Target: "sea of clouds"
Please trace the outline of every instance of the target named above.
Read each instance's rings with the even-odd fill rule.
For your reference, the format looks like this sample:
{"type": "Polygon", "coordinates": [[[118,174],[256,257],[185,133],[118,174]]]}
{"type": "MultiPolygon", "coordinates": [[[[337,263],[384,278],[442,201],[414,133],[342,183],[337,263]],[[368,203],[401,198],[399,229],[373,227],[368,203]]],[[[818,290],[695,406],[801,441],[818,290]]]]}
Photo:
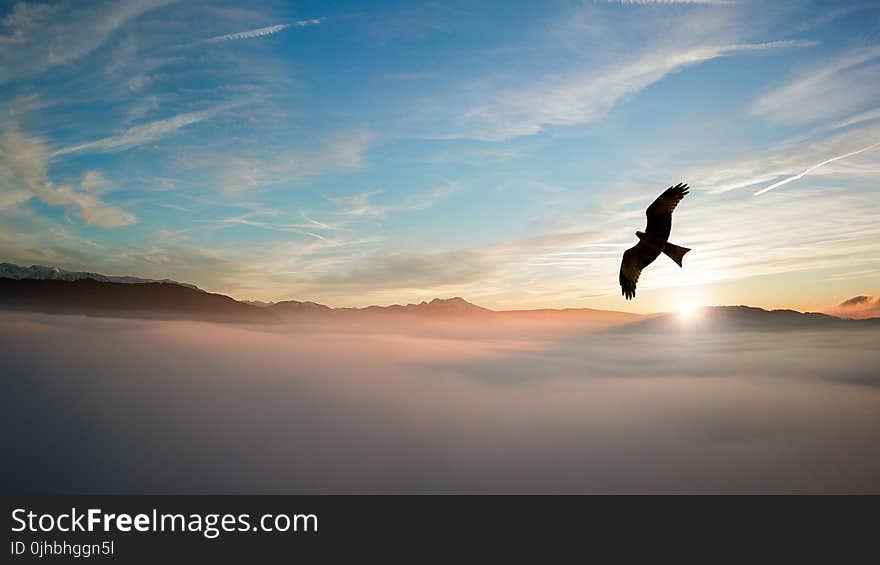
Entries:
{"type": "Polygon", "coordinates": [[[391,323],[364,327],[304,324],[269,327],[58,316],[4,312],[0,317],[4,465],[0,471],[4,493],[540,493],[880,492],[880,353],[877,328],[830,331],[631,334],[579,327],[526,326],[475,331],[472,323],[398,327],[391,323]]]}

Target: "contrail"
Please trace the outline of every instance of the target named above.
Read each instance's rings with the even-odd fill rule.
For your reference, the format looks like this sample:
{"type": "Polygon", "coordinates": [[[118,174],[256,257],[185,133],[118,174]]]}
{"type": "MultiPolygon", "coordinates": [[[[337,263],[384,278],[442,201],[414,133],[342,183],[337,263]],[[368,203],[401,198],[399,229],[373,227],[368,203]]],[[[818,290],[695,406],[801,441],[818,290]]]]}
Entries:
{"type": "Polygon", "coordinates": [[[302,27],[320,24],[323,18],[316,18],[312,19],[297,21],[291,24],[280,24],[252,30],[228,34],[214,37],[204,40],[204,43],[211,43],[254,38],[269,35],[282,31],[291,27],[302,27]]]}
{"type": "Polygon", "coordinates": [[[814,171],[830,163],[856,155],[862,153],[880,145],[880,141],[861,149],[842,155],[831,158],[812,166],[800,173],[786,178],[758,191],[753,194],[756,196],[767,192],[789,183],[800,179],[814,171]]]}

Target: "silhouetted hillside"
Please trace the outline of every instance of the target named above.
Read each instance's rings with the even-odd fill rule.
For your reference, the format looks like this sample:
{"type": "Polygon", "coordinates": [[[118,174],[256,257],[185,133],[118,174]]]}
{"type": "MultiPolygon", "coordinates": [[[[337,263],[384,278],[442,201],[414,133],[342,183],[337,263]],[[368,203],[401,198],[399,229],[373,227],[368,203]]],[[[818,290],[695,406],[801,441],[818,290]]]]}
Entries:
{"type": "Polygon", "coordinates": [[[158,282],[134,283],[103,282],[88,278],[72,280],[0,278],[0,307],[7,309],[25,310],[49,313],[63,313],[110,316],[170,319],[193,319],[229,322],[274,322],[278,319],[269,311],[242,303],[224,295],[209,293],[179,284],[158,282]]]}
{"type": "MultiPolygon", "coordinates": [[[[641,332],[803,330],[861,327],[880,327],[880,318],[856,320],[819,313],[803,313],[791,310],[768,310],[745,306],[705,307],[692,317],[685,318],[678,314],[645,315],[590,309],[551,309],[496,311],[476,305],[460,297],[427,301],[413,304],[351,308],[335,308],[309,301],[243,302],[224,295],[205,292],[196,286],[169,280],[158,281],[127,276],[119,277],[40,266],[23,267],[0,262],[0,308],[55,313],[72,313],[107,316],[168,319],[189,319],[224,322],[339,322],[369,328],[378,323],[457,325],[459,320],[480,320],[474,327],[499,328],[545,327],[550,328],[617,328],[613,331],[641,332]]],[[[859,296],[846,301],[839,307],[845,310],[875,306],[875,297],[859,296]]]]}
{"type": "Polygon", "coordinates": [[[332,314],[333,309],[325,305],[307,301],[288,300],[274,303],[263,306],[265,310],[270,312],[282,319],[286,319],[302,317],[311,317],[316,316],[321,317],[332,314]]]}
{"type": "Polygon", "coordinates": [[[820,330],[842,328],[864,328],[873,326],[880,328],[880,319],[864,320],[851,320],[814,312],[803,313],[792,310],[771,310],[739,305],[701,308],[690,317],[684,317],[680,314],[661,314],[617,329],[617,331],[659,332],[704,331],[780,331],[803,330],[820,330]]]}
{"type": "Polygon", "coordinates": [[[34,266],[27,268],[4,264],[10,268],[0,274],[0,308],[55,313],[75,313],[91,315],[169,319],[192,319],[236,322],[323,321],[370,324],[384,320],[420,323],[423,319],[452,321],[464,318],[479,318],[483,323],[506,324],[514,323],[575,324],[586,322],[625,323],[639,319],[641,315],[586,309],[515,311],[495,311],[473,304],[462,298],[435,299],[414,304],[349,308],[334,308],[310,301],[250,302],[237,301],[225,295],[208,293],[194,286],[170,281],[153,281],[131,277],[110,277],[94,273],[71,272],[52,267],[34,266]]]}
{"type": "Polygon", "coordinates": [[[87,279],[91,279],[101,282],[109,282],[129,284],[156,283],[174,284],[188,287],[195,290],[201,290],[197,286],[168,279],[156,280],[130,276],[111,276],[92,272],[70,271],[56,267],[37,265],[25,267],[10,263],[0,263],[0,278],[73,281],[87,279]]]}
{"type": "Polygon", "coordinates": [[[364,308],[354,308],[338,309],[344,311],[354,311],[384,313],[411,314],[457,315],[490,314],[494,311],[473,304],[460,297],[456,297],[448,299],[442,299],[436,298],[430,301],[423,301],[417,304],[382,306],[371,306],[364,308]]]}
{"type": "Polygon", "coordinates": [[[375,316],[384,317],[409,317],[429,315],[434,316],[461,316],[494,314],[494,311],[475,305],[459,297],[449,299],[435,299],[416,304],[381,306],[370,306],[362,308],[334,308],[314,302],[290,300],[273,303],[262,303],[264,308],[284,320],[315,319],[350,320],[370,319],[375,316]]]}

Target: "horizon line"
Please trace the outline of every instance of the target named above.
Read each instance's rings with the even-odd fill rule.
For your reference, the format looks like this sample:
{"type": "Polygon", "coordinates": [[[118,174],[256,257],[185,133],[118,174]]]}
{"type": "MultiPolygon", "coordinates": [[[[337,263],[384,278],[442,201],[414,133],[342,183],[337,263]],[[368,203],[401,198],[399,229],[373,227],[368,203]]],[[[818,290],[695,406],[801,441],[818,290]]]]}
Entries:
{"type": "MultiPolygon", "coordinates": [[[[581,310],[647,316],[674,313],[675,309],[667,310],[640,312],[579,306],[543,307],[525,307],[497,309],[482,306],[461,296],[443,298],[436,296],[416,302],[393,302],[385,305],[375,303],[357,306],[336,306],[308,299],[288,298],[273,300],[264,300],[240,298],[229,292],[207,290],[195,283],[168,278],[158,279],[136,275],[109,275],[93,271],[70,270],[56,265],[42,265],[34,263],[28,266],[24,266],[6,261],[0,261],[0,265],[9,265],[18,269],[40,268],[63,271],[69,273],[90,274],[112,278],[130,278],[143,279],[147,285],[151,282],[169,284],[177,284],[211,294],[225,296],[237,302],[259,307],[252,303],[271,305],[286,302],[310,303],[336,310],[353,309],[381,308],[414,306],[439,301],[461,300],[470,305],[492,312],[524,312],[581,310]]],[[[775,308],[745,304],[702,304],[694,306],[694,309],[729,307],[745,307],[762,309],[769,312],[789,310],[805,314],[816,313],[828,315],[826,311],[817,310],[799,309],[793,307],[775,308]]],[[[843,302],[825,307],[827,309],[841,308],[846,301],[859,296],[874,296],[869,294],[862,294],[846,298],[843,302]]],[[[59,280],[57,279],[42,279],[46,280],[59,280]]],[[[105,281],[118,283],[119,281],[105,281]]]]}

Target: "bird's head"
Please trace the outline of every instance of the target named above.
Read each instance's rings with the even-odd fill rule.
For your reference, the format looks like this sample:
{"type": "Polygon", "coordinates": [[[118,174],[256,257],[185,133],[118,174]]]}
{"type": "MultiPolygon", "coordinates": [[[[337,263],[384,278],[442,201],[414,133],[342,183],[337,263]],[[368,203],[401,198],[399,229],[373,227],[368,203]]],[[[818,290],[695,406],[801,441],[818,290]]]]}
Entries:
{"type": "Polygon", "coordinates": [[[640,241],[642,239],[646,236],[646,233],[642,231],[638,231],[634,233],[640,241]]]}

